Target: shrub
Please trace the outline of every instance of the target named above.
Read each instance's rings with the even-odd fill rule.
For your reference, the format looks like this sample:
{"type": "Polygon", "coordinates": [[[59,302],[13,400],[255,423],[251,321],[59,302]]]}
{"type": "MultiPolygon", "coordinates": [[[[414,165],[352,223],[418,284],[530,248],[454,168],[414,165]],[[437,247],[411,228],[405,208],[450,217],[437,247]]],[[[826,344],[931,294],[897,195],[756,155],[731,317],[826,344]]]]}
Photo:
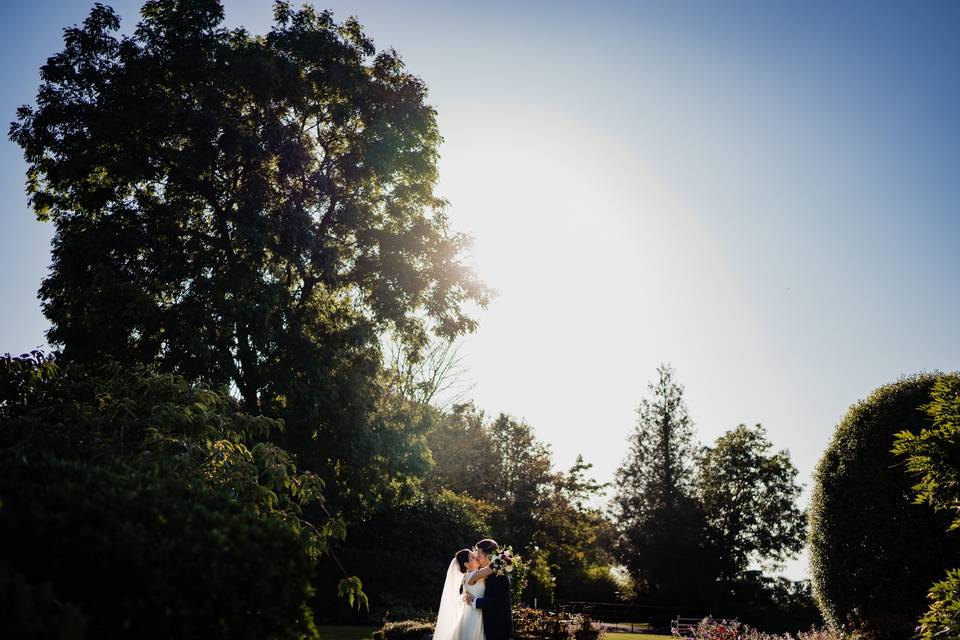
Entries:
{"type": "Polygon", "coordinates": [[[432,636],[434,628],[433,623],[416,620],[407,620],[403,621],[388,622],[379,630],[373,633],[373,640],[429,640],[432,636]]]}
{"type": "MultiPolygon", "coordinates": [[[[907,471],[920,481],[913,487],[917,492],[915,499],[917,503],[930,505],[935,511],[948,512],[953,519],[950,529],[955,537],[960,526],[960,377],[945,377],[937,381],[930,402],[923,407],[933,422],[934,428],[917,433],[903,431],[897,434],[893,452],[906,458],[907,471]]],[[[935,583],[929,592],[930,607],[920,620],[919,636],[925,640],[960,637],[960,569],[955,568],[948,571],[945,579],[935,583]]]]}
{"type": "Polygon", "coordinates": [[[764,576],[759,571],[745,573],[740,579],[730,584],[733,588],[728,603],[741,612],[740,619],[745,623],[773,633],[794,632],[823,624],[823,619],[813,599],[809,580],[792,581],[780,576],[764,576]]]}
{"type": "Polygon", "coordinates": [[[468,496],[443,490],[419,492],[407,500],[385,501],[369,517],[348,527],[346,541],[336,552],[343,565],[363,579],[370,604],[369,614],[352,611],[335,597],[333,587],[341,575],[339,567],[328,559],[318,572],[314,607],[322,621],[343,624],[362,622],[379,625],[389,620],[406,620],[423,617],[424,612],[435,610],[448,566],[456,551],[484,537],[488,532],[483,517],[488,506],[468,496]],[[396,579],[398,557],[402,559],[405,573],[402,582],[396,579]]]}
{"type": "Polygon", "coordinates": [[[740,634],[743,626],[737,620],[716,620],[711,617],[708,617],[701,620],[693,630],[693,637],[697,640],[740,640],[740,634]]]}
{"type": "Polygon", "coordinates": [[[924,607],[929,584],[944,574],[944,559],[960,555],[960,544],[945,534],[949,521],[943,515],[932,513],[912,500],[912,483],[891,451],[895,433],[907,428],[917,433],[931,421],[919,408],[927,401],[934,383],[943,374],[918,374],[878,388],[867,399],[852,406],[837,427],[832,440],[816,468],[811,502],[809,539],[814,595],[826,621],[833,627],[861,629],[877,637],[905,638],[911,635],[924,607]]]}
{"type": "Polygon", "coordinates": [[[848,637],[836,630],[829,628],[812,628],[808,631],[801,632],[795,636],[788,633],[781,635],[770,634],[741,623],[736,620],[715,620],[711,616],[701,620],[693,630],[693,637],[697,640],[843,640],[848,637]]]}
{"type": "Polygon", "coordinates": [[[563,617],[558,614],[552,613],[545,610],[526,607],[517,607],[513,609],[514,631],[515,635],[520,638],[549,638],[561,640],[569,637],[569,631],[563,617]]]}
{"type": "Polygon", "coordinates": [[[606,629],[602,624],[592,621],[587,615],[580,615],[579,624],[574,623],[575,627],[574,635],[577,640],[600,640],[606,636],[606,629]]]}
{"type": "Polygon", "coordinates": [[[521,607],[526,598],[527,594],[527,587],[529,582],[530,564],[526,559],[518,555],[514,557],[513,565],[513,569],[510,576],[512,607],[521,607]]]}
{"type": "Polygon", "coordinates": [[[568,601],[599,602],[615,602],[620,600],[623,584],[612,572],[610,566],[571,563],[571,566],[566,566],[557,572],[557,592],[560,599],[568,601]]]}
{"type": "Polygon", "coordinates": [[[38,614],[48,616],[49,600],[66,603],[56,614],[75,629],[80,618],[87,620],[87,637],[317,637],[307,602],[314,559],[328,539],[300,521],[300,505],[320,490],[309,474],[298,474],[285,451],[263,441],[271,429],[282,426],[274,420],[244,414],[230,395],[137,365],[127,370],[111,360],[87,365],[36,363],[43,375],[24,375],[24,358],[0,358],[0,456],[0,558],[11,573],[2,588],[31,599],[38,614]]]}
{"type": "Polygon", "coordinates": [[[514,634],[517,638],[531,638],[557,640],[597,640],[603,638],[606,632],[602,625],[598,624],[591,620],[589,616],[582,614],[567,614],[526,607],[513,608],[514,634]]]}
{"type": "Polygon", "coordinates": [[[556,579],[547,552],[543,549],[531,548],[522,559],[524,563],[523,571],[524,585],[521,602],[528,605],[537,604],[548,607],[553,606],[556,589],[556,579]]]}
{"type": "Polygon", "coordinates": [[[0,600],[3,604],[0,614],[0,636],[14,638],[57,638],[61,640],[82,640],[85,636],[85,629],[89,621],[75,605],[62,602],[52,590],[52,583],[48,580],[39,586],[28,583],[25,577],[20,573],[0,569],[0,600]]]}
{"type": "Polygon", "coordinates": [[[379,617],[378,624],[382,625],[388,622],[409,621],[416,621],[434,623],[438,614],[436,610],[412,606],[401,602],[390,602],[385,604],[385,608],[377,608],[371,609],[371,618],[379,617]]]}
{"type": "Polygon", "coordinates": [[[924,640],[947,639],[954,639],[960,637],[960,569],[949,569],[946,578],[934,584],[929,593],[929,597],[932,602],[929,608],[920,619],[920,637],[924,640]]]}

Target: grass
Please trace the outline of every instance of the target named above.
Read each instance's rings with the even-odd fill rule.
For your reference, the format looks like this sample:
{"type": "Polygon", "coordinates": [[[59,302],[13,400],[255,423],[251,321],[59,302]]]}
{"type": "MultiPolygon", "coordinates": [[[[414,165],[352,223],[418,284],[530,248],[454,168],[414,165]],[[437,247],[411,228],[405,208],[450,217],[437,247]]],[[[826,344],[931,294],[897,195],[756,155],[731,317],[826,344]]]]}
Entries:
{"type": "Polygon", "coordinates": [[[371,640],[372,634],[376,629],[376,627],[357,626],[340,626],[318,625],[318,629],[321,640],[371,640]]]}
{"type": "MultiPolygon", "coordinates": [[[[375,627],[353,626],[327,626],[319,625],[318,628],[321,640],[371,640],[372,633],[377,629],[375,627]]],[[[666,635],[637,634],[625,633],[609,633],[604,637],[608,640],[673,640],[672,636],[666,635]]]]}

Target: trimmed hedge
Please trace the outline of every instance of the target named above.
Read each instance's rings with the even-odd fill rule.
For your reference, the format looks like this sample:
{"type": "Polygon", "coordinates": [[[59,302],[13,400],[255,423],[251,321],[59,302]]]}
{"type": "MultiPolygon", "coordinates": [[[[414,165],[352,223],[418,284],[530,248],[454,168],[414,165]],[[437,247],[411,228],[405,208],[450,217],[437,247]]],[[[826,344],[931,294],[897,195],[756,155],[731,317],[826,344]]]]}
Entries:
{"type": "Polygon", "coordinates": [[[931,583],[943,575],[946,559],[960,556],[960,540],[948,536],[949,517],[914,503],[913,480],[905,472],[902,462],[891,453],[895,433],[905,429],[915,432],[930,425],[929,417],[918,408],[928,401],[935,381],[944,374],[922,373],[879,387],[867,399],[854,404],[838,425],[831,442],[816,468],[809,517],[809,539],[814,595],[825,619],[833,626],[860,629],[878,638],[906,638],[913,634],[917,619],[926,608],[926,595],[931,583]]]}
{"type": "Polygon", "coordinates": [[[406,621],[389,622],[385,623],[381,629],[373,633],[373,640],[431,640],[434,629],[434,624],[429,622],[414,620],[404,620],[406,621]]]}
{"type": "Polygon", "coordinates": [[[525,607],[518,607],[513,610],[514,623],[515,629],[514,636],[520,640],[600,640],[606,635],[605,629],[585,614],[569,614],[525,607]]]}

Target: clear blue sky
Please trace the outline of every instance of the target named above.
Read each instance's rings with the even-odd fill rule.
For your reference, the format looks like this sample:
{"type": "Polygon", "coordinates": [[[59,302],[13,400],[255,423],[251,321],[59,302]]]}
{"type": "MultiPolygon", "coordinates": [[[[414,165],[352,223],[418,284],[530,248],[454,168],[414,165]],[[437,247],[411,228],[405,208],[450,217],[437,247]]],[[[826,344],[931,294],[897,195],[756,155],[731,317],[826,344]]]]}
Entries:
{"type": "MultiPolygon", "coordinates": [[[[765,424],[776,446],[789,448],[805,484],[837,421],[851,404],[884,383],[920,370],[956,370],[960,361],[960,261],[957,204],[960,199],[960,4],[952,3],[668,2],[529,3],[326,2],[339,20],[355,13],[379,48],[393,46],[430,87],[443,135],[440,193],[450,200],[453,226],[476,237],[472,262],[500,295],[481,316],[481,328],[463,347],[476,402],[490,413],[505,411],[528,420],[566,466],[582,451],[601,479],[609,479],[621,458],[637,405],[661,360],[673,363],[704,444],[740,422],[765,424]]],[[[49,260],[50,226],[34,221],[23,194],[24,164],[15,144],[0,142],[0,188],[2,196],[0,351],[20,352],[44,343],[45,322],[35,295],[49,260]]],[[[8,119],[35,95],[39,65],[62,45],[60,28],[81,21],[92,4],[75,0],[22,3],[6,9],[0,29],[2,79],[0,110],[8,119]]],[[[271,18],[270,2],[226,2],[228,23],[265,33],[271,18]]],[[[129,31],[140,3],[125,1],[114,4],[129,31]]],[[[807,574],[802,558],[786,570],[792,578],[807,574]]]]}

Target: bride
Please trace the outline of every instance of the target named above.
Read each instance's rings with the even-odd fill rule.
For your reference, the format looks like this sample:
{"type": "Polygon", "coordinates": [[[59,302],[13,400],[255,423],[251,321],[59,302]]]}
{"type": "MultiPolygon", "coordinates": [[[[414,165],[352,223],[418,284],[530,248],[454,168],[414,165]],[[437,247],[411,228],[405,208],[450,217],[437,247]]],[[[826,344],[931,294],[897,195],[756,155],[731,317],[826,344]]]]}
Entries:
{"type": "Polygon", "coordinates": [[[482,617],[482,611],[468,606],[461,597],[461,590],[479,598],[483,596],[485,591],[484,578],[493,573],[490,567],[480,569],[478,556],[470,549],[462,549],[456,553],[449,566],[441,598],[439,611],[432,640],[484,640],[482,617]]]}

